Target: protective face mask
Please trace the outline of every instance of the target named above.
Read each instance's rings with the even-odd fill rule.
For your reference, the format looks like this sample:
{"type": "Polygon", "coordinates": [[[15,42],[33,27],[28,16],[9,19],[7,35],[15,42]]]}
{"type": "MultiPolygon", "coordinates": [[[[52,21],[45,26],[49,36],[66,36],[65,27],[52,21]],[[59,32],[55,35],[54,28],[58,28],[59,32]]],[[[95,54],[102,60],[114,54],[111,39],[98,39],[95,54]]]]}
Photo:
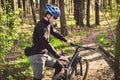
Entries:
{"type": "Polygon", "coordinates": [[[55,26],[57,24],[57,20],[52,21],[51,24],[50,22],[51,26],[55,26]]]}

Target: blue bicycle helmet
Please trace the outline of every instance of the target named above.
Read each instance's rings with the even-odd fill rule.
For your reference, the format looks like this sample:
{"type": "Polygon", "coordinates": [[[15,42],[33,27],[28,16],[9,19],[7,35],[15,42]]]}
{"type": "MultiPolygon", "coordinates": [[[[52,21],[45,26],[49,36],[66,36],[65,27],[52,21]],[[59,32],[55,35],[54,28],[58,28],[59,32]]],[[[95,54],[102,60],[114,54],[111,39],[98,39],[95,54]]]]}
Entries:
{"type": "Polygon", "coordinates": [[[52,16],[56,17],[60,17],[61,13],[59,8],[58,7],[51,4],[46,4],[46,12],[49,12],[52,16]]]}

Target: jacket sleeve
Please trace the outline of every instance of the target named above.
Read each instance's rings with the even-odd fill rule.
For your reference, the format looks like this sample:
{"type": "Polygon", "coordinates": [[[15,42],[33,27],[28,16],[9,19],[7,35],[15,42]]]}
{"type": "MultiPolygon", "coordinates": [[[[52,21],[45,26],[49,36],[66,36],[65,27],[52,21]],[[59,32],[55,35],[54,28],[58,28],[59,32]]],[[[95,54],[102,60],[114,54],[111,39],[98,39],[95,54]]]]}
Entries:
{"type": "Polygon", "coordinates": [[[41,43],[41,46],[46,49],[54,56],[57,58],[61,57],[60,56],[54,48],[54,46],[53,48],[49,41],[46,37],[46,33],[45,35],[46,30],[45,30],[44,26],[39,27],[37,30],[36,28],[38,35],[38,37],[41,43]]]}
{"type": "Polygon", "coordinates": [[[56,29],[51,26],[51,31],[50,31],[53,36],[65,42],[67,42],[67,41],[63,36],[63,35],[56,30],[56,29]]]}

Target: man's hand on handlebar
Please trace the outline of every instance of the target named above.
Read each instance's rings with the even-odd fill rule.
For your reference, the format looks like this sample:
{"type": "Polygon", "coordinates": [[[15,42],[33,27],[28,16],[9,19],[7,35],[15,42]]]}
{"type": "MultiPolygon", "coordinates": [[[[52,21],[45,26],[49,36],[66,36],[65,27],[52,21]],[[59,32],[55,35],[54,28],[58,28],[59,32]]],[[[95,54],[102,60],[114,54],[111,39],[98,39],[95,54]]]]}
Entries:
{"type": "Polygon", "coordinates": [[[67,43],[70,47],[71,44],[71,40],[67,40],[67,43]]]}
{"type": "Polygon", "coordinates": [[[70,57],[66,56],[60,56],[59,60],[60,60],[64,61],[69,62],[69,59],[68,58],[70,57]]]}

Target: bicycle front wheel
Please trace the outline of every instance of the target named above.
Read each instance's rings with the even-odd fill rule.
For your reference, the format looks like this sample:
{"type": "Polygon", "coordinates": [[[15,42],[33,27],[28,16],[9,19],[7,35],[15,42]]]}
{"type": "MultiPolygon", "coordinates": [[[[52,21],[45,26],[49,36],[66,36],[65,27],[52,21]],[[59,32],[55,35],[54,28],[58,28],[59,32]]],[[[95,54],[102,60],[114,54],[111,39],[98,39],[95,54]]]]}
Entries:
{"type": "Polygon", "coordinates": [[[75,77],[72,78],[72,80],[75,80],[73,79],[78,80],[86,80],[87,78],[88,73],[88,69],[89,65],[87,59],[80,59],[80,61],[76,64],[75,68],[75,72],[73,73],[75,73],[75,77]]]}
{"type": "Polygon", "coordinates": [[[66,80],[65,77],[65,75],[61,73],[57,74],[53,77],[53,79],[51,80],[66,80]]]}

